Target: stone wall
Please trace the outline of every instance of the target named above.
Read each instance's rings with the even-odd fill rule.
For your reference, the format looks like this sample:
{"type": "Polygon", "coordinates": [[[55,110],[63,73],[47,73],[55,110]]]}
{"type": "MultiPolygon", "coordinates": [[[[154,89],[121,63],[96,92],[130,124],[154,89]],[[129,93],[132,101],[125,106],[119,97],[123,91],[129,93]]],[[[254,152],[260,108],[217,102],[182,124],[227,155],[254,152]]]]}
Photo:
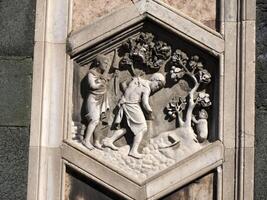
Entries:
{"type": "MultiPolygon", "coordinates": [[[[11,199],[26,199],[27,175],[28,152],[30,114],[30,109],[32,70],[34,23],[35,0],[0,0],[0,7],[1,26],[0,37],[0,118],[0,195],[2,200],[11,199]]],[[[266,148],[267,138],[267,40],[267,0],[257,0],[257,39],[256,98],[256,148],[255,171],[255,199],[264,199],[267,194],[267,170],[266,166],[267,162],[267,152],[266,148]]]]}
{"type": "Polygon", "coordinates": [[[30,119],[31,97],[32,67],[33,47],[35,4],[35,0],[0,0],[0,24],[1,28],[0,35],[0,118],[0,198],[3,200],[15,200],[26,199],[28,154],[29,133],[30,119]]]}
{"type": "Polygon", "coordinates": [[[267,0],[257,0],[257,13],[256,36],[256,72],[256,137],[256,141],[255,145],[256,149],[255,156],[255,191],[254,196],[256,200],[266,199],[267,193],[267,178],[266,180],[267,174],[267,130],[267,69],[267,9],[267,0]]]}
{"type": "MultiPolygon", "coordinates": [[[[114,10],[121,9],[119,8],[128,4],[131,4],[131,0],[73,0],[73,18],[72,25],[73,31],[77,31],[86,25],[90,24],[103,16],[112,13],[114,10]]],[[[216,14],[216,10],[218,6],[218,0],[163,0],[161,1],[170,6],[175,10],[182,12],[187,15],[195,19],[209,27],[216,30],[216,22],[217,18],[216,14]]]]}

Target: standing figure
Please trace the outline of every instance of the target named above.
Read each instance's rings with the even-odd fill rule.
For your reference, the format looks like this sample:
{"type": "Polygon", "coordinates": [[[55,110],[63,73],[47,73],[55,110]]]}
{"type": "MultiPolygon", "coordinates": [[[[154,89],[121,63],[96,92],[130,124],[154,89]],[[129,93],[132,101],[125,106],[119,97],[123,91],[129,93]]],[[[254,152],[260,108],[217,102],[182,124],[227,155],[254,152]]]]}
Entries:
{"type": "Polygon", "coordinates": [[[87,112],[86,117],[88,120],[88,124],[85,136],[82,144],[86,147],[91,150],[95,147],[100,149],[102,148],[98,137],[96,137],[93,146],[91,143],[91,138],[96,128],[100,121],[101,121],[106,117],[106,113],[109,109],[109,105],[107,95],[107,90],[108,82],[107,75],[109,68],[108,69],[109,60],[106,56],[102,55],[97,55],[90,68],[91,68],[88,73],[88,77],[89,93],[87,100],[87,112]]]}
{"type": "Polygon", "coordinates": [[[152,120],[152,109],[149,103],[149,97],[151,92],[155,92],[159,90],[164,87],[165,83],[165,77],[160,73],[156,73],[151,76],[150,80],[146,80],[139,77],[135,77],[127,84],[125,81],[122,86],[124,93],[119,102],[119,111],[115,118],[114,124],[117,130],[114,131],[112,136],[103,140],[103,145],[110,148],[114,150],[119,150],[113,143],[125,134],[126,134],[126,128],[120,129],[120,124],[124,115],[127,121],[127,124],[134,135],[134,139],[133,144],[129,153],[129,156],[140,159],[143,155],[138,153],[138,148],[142,140],[143,136],[147,131],[147,126],[145,116],[142,110],[142,107],[146,111],[148,115],[152,120]]]}
{"type": "Polygon", "coordinates": [[[208,136],[208,120],[207,122],[208,117],[208,113],[203,109],[202,108],[199,112],[199,118],[197,121],[194,116],[192,119],[192,121],[196,124],[196,128],[198,139],[201,142],[205,142],[203,141],[207,140],[208,136]]]}

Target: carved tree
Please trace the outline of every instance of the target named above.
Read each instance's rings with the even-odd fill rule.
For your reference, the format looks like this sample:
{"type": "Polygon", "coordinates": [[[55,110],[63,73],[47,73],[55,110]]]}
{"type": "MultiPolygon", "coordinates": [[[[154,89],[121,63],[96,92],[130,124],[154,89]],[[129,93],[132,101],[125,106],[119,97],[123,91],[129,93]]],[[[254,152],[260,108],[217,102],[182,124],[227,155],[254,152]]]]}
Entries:
{"type": "Polygon", "coordinates": [[[122,44],[120,50],[123,54],[123,57],[120,62],[121,65],[133,67],[131,69],[134,75],[133,63],[137,63],[144,68],[148,68],[150,70],[158,70],[164,68],[164,67],[166,63],[169,59],[171,55],[171,47],[166,43],[162,41],[157,40],[153,34],[151,33],[147,33],[141,32],[137,37],[133,38],[131,38],[122,44]]]}
{"type": "Polygon", "coordinates": [[[199,60],[199,56],[193,56],[189,59],[186,53],[182,52],[181,50],[177,49],[173,54],[171,58],[172,68],[171,66],[170,75],[171,79],[175,82],[178,82],[178,80],[187,76],[192,80],[194,84],[193,88],[189,92],[187,97],[188,103],[185,98],[179,97],[180,98],[175,97],[169,104],[167,107],[168,112],[167,114],[172,118],[178,117],[179,127],[183,127],[187,128],[191,127],[191,123],[194,109],[198,103],[201,107],[207,107],[211,105],[211,100],[210,102],[209,94],[204,91],[197,91],[200,85],[210,83],[211,79],[211,74],[205,69],[203,65],[199,60]],[[185,118],[184,120],[183,114],[186,108],[187,108],[185,118]],[[185,106],[187,103],[187,107],[185,106]]]}

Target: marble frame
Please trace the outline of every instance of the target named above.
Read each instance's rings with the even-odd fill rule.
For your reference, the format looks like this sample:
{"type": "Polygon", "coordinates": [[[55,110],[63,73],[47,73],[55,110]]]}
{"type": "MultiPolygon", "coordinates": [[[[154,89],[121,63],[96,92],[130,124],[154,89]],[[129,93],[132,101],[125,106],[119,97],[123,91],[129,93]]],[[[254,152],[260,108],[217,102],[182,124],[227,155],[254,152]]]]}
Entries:
{"type": "MultiPolygon", "coordinates": [[[[134,1],[132,6],[125,8],[134,20],[141,20],[144,15],[156,19],[159,15],[176,29],[183,30],[183,26],[189,26],[195,31],[178,33],[187,39],[194,38],[199,46],[220,56],[220,100],[219,117],[220,121],[219,130],[220,139],[224,145],[224,163],[217,168],[218,177],[217,192],[217,199],[253,199],[254,157],[254,127],[255,71],[255,0],[247,1],[221,0],[220,13],[220,29],[219,33],[208,28],[196,21],[174,10],[167,5],[157,0],[142,1],[134,1]],[[164,12],[155,13],[157,7],[164,12]],[[175,17],[179,17],[181,23],[177,23],[175,17]],[[193,34],[197,30],[201,34],[193,34]]],[[[116,31],[116,27],[104,26],[113,31],[100,30],[95,32],[94,26],[100,23],[109,23],[104,20],[99,20],[94,24],[89,25],[82,29],[84,34],[71,33],[70,40],[66,40],[71,30],[72,6],[72,0],[37,0],[36,13],[36,23],[34,57],[31,126],[29,156],[28,199],[63,199],[65,165],[69,164],[64,157],[64,149],[66,145],[63,142],[70,127],[68,122],[70,118],[69,111],[71,91],[72,69],[73,65],[66,51],[66,46],[72,50],[71,56],[76,54],[83,45],[91,45],[116,31]],[[88,33],[93,33],[90,38],[88,40],[88,33]]],[[[111,19],[121,12],[118,11],[104,18],[111,19]]],[[[132,23],[135,21],[119,21],[120,24],[132,23]]],[[[124,16],[121,20],[127,20],[124,16]]],[[[137,199],[145,199],[143,197],[137,199]]]]}

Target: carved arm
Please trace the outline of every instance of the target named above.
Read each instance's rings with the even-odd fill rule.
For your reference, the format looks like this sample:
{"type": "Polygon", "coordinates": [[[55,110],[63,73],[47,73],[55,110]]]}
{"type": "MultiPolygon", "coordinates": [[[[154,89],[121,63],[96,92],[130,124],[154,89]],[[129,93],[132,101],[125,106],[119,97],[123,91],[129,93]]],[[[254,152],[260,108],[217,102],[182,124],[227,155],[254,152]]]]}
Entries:
{"type": "Polygon", "coordinates": [[[98,83],[97,84],[96,80],[90,72],[88,75],[88,82],[91,89],[98,89],[104,87],[104,85],[102,81],[98,83]]]}
{"type": "Polygon", "coordinates": [[[145,91],[144,93],[143,91],[142,99],[142,103],[143,107],[148,113],[152,113],[152,109],[149,103],[149,98],[150,92],[149,91],[145,91]]]}
{"type": "Polygon", "coordinates": [[[197,121],[194,115],[192,117],[192,121],[196,124],[200,123],[199,122],[198,119],[197,121]]]}
{"type": "Polygon", "coordinates": [[[120,87],[123,93],[125,92],[130,82],[129,80],[126,80],[120,83],[120,87]]]}

